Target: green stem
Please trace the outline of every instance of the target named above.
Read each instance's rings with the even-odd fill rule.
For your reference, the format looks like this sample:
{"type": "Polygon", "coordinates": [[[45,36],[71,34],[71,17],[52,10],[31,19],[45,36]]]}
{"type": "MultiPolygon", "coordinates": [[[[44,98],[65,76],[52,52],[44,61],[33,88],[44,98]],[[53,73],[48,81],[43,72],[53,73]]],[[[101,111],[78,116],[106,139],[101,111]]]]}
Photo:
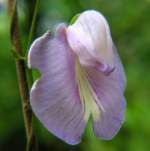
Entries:
{"type": "Polygon", "coordinates": [[[26,151],[37,151],[36,146],[35,138],[33,132],[32,117],[32,113],[29,101],[29,95],[28,84],[26,74],[25,61],[26,60],[22,59],[23,53],[23,49],[22,49],[20,33],[18,18],[17,7],[16,0],[9,0],[10,3],[8,3],[13,5],[9,5],[10,9],[8,10],[12,10],[9,13],[11,17],[10,35],[11,37],[12,48],[16,64],[16,68],[17,72],[20,94],[22,102],[22,107],[24,119],[26,134],[27,142],[26,151]]]}
{"type": "Polygon", "coordinates": [[[29,48],[31,43],[33,39],[35,28],[36,18],[39,6],[39,0],[36,0],[35,5],[33,16],[30,30],[28,42],[27,49],[29,48]]]}
{"type": "MultiPolygon", "coordinates": [[[[30,30],[29,35],[28,43],[27,46],[27,50],[28,50],[32,42],[35,30],[35,28],[36,18],[39,6],[39,0],[36,0],[35,5],[33,16],[30,30]]],[[[27,69],[27,72],[28,78],[29,87],[30,89],[33,83],[33,79],[32,70],[31,69],[27,69]]]]}

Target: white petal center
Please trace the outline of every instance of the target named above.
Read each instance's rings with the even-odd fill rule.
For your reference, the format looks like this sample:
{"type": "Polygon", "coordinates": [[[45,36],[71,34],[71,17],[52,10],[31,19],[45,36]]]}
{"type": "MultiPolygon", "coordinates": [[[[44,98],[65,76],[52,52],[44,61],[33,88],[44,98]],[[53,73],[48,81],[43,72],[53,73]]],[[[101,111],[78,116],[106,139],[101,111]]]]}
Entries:
{"type": "Polygon", "coordinates": [[[98,99],[94,91],[93,90],[91,85],[88,80],[88,76],[85,70],[80,64],[78,60],[76,62],[76,75],[77,81],[79,92],[80,98],[84,107],[84,119],[87,120],[88,120],[89,117],[92,113],[92,117],[93,115],[95,119],[98,119],[100,116],[100,111],[101,113],[100,109],[97,104],[97,99],[98,99]]]}

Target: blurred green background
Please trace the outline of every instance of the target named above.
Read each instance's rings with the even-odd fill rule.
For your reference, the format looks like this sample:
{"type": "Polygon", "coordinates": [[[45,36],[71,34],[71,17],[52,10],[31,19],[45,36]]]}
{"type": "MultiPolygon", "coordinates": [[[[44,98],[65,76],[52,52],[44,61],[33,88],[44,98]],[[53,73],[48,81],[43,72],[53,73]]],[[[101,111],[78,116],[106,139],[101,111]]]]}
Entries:
{"type": "MultiPolygon", "coordinates": [[[[124,64],[128,82],[125,95],[127,100],[127,106],[126,119],[124,124],[117,136],[111,141],[103,141],[95,137],[90,124],[86,130],[83,140],[78,146],[71,146],[64,143],[48,132],[39,122],[36,118],[34,118],[35,128],[39,143],[40,151],[116,151],[150,151],[150,68],[150,0],[71,0],[41,0],[36,25],[35,37],[39,36],[49,29],[53,29],[56,24],[60,22],[64,22],[68,23],[74,15],[88,9],[95,9],[101,11],[106,17],[110,25],[113,38],[116,44],[123,63],[124,64]]],[[[13,57],[10,51],[11,49],[10,44],[9,29],[10,19],[7,12],[7,0],[0,0],[0,151],[8,151],[12,150],[17,151],[23,151],[25,147],[25,135],[22,115],[21,104],[18,88],[15,64],[13,57]]],[[[35,0],[18,0],[18,7],[22,38],[24,49],[26,48],[27,38],[32,17],[35,0]]]]}

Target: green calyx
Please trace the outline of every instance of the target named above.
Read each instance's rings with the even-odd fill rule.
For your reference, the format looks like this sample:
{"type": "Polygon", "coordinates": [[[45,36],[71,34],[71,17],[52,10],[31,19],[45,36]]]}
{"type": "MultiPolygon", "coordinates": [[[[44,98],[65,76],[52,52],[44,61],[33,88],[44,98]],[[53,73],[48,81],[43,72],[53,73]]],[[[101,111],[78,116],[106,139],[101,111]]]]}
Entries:
{"type": "Polygon", "coordinates": [[[70,25],[74,24],[77,19],[78,18],[80,14],[77,14],[71,19],[70,24],[70,25]]]}

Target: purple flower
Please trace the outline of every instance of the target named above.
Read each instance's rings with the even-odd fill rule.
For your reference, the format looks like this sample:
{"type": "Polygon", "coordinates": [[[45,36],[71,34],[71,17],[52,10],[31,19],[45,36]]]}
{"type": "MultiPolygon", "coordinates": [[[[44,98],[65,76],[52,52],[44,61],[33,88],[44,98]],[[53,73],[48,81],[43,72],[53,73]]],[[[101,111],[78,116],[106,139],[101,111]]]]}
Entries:
{"type": "Polygon", "coordinates": [[[112,40],[108,24],[106,20],[101,13],[93,10],[89,10],[80,14],[75,23],[67,27],[63,24],[58,25],[57,29],[54,35],[48,32],[41,37],[34,41],[29,51],[28,62],[30,68],[37,69],[42,73],[42,77],[34,83],[30,93],[30,100],[31,106],[35,114],[47,129],[56,136],[70,144],[78,144],[84,131],[90,116],[92,116],[93,122],[93,126],[96,136],[106,140],[112,139],[118,132],[124,120],[124,116],[126,105],[124,97],[124,92],[126,81],[124,71],[115,47],[112,40]]]}

